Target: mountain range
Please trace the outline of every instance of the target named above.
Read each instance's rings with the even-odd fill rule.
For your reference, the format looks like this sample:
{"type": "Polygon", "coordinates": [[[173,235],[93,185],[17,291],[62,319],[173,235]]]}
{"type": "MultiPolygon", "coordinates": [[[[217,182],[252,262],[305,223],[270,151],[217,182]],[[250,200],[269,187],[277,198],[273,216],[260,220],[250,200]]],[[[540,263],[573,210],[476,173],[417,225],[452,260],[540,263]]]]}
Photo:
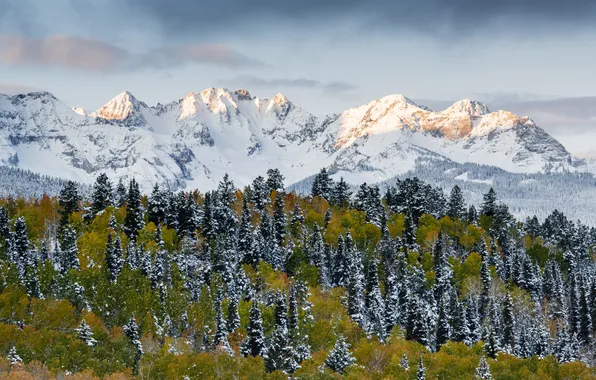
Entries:
{"type": "Polygon", "coordinates": [[[10,96],[0,94],[0,165],[12,166],[41,174],[90,184],[103,171],[114,180],[135,177],[146,192],[157,182],[172,189],[213,189],[225,173],[230,173],[239,187],[245,185],[258,175],[264,175],[268,168],[279,168],[289,184],[300,182],[326,166],[335,178],[343,177],[351,184],[383,182],[425,165],[433,165],[438,162],[471,163],[496,167],[511,173],[596,173],[596,163],[592,160],[575,158],[556,140],[527,117],[500,110],[492,113],[485,104],[469,100],[460,100],[444,110],[434,111],[401,95],[390,95],[340,113],[317,117],[293,103],[282,94],[266,99],[254,97],[247,91],[210,88],[198,93],[190,93],[177,101],[149,106],[125,91],[96,111],[90,112],[64,104],[49,92],[39,92],[10,96]]]}

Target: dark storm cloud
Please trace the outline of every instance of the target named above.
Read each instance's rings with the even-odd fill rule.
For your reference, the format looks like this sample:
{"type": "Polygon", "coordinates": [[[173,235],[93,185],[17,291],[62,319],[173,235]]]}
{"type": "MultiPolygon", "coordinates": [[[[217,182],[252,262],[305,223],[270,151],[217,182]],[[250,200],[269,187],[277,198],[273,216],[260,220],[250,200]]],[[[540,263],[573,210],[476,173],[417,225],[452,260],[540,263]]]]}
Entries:
{"type": "Polygon", "coordinates": [[[52,21],[52,13],[64,20],[77,24],[80,29],[89,31],[99,29],[121,32],[140,23],[149,26],[147,33],[155,32],[171,38],[180,35],[192,36],[219,33],[235,34],[257,29],[273,34],[284,32],[283,28],[313,26],[324,28],[328,25],[349,21],[353,23],[354,29],[375,27],[384,29],[413,30],[439,36],[462,35],[489,27],[506,26],[498,31],[505,33],[515,32],[536,33],[531,29],[537,26],[555,32],[554,25],[565,25],[569,28],[593,27],[596,11],[596,1],[592,0],[370,0],[305,0],[295,1],[261,0],[250,1],[244,0],[211,1],[199,0],[103,0],[0,0],[0,21],[19,29],[35,30],[52,21]],[[270,25],[279,25],[282,29],[270,29],[270,25]]]}
{"type": "Polygon", "coordinates": [[[88,71],[122,71],[146,68],[169,68],[191,63],[211,64],[233,68],[245,66],[265,66],[262,62],[248,57],[224,45],[194,44],[169,46],[152,49],[143,53],[133,53],[103,41],[67,36],[55,36],[39,39],[0,35],[0,62],[15,66],[31,66],[44,67],[49,66],[78,69],[88,71]]]}
{"type": "Polygon", "coordinates": [[[342,92],[356,89],[357,87],[349,83],[340,81],[326,82],[304,78],[284,78],[266,79],[254,76],[241,76],[231,79],[221,80],[220,82],[224,85],[232,87],[244,86],[253,87],[266,87],[279,89],[285,87],[311,89],[319,89],[328,92],[342,92]]]}
{"type": "Polygon", "coordinates": [[[209,1],[182,0],[176,1],[175,6],[170,2],[163,0],[124,0],[130,10],[147,15],[156,20],[167,30],[174,31],[204,30],[208,27],[249,23],[253,20],[264,18],[270,21],[314,21],[322,24],[345,18],[367,19],[392,28],[428,28],[429,33],[437,29],[459,31],[464,31],[512,16],[519,22],[518,26],[524,28],[524,23],[541,22],[555,22],[592,23],[596,14],[596,2],[592,0],[417,0],[312,0],[290,1],[268,0],[247,1],[243,0],[209,1]]]}

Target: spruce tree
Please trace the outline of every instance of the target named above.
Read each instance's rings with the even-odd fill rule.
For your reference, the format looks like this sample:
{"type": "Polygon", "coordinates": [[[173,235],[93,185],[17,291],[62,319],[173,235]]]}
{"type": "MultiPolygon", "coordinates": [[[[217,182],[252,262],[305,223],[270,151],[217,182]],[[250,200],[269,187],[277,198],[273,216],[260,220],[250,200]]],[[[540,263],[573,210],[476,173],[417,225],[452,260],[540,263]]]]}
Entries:
{"type": "Polygon", "coordinates": [[[487,193],[483,197],[483,201],[481,209],[479,214],[491,217],[495,216],[497,209],[497,198],[496,193],[492,187],[491,187],[487,193]]]}
{"type": "Polygon", "coordinates": [[[409,371],[410,367],[409,368],[409,363],[408,358],[405,352],[404,352],[400,361],[400,367],[404,369],[405,371],[409,371]]]}
{"type": "Polygon", "coordinates": [[[436,336],[436,344],[437,350],[444,344],[449,340],[451,334],[449,322],[449,317],[448,312],[447,303],[444,296],[441,296],[438,301],[438,314],[436,336]]]}
{"type": "Polygon", "coordinates": [[[336,340],[335,344],[333,348],[329,353],[325,361],[325,365],[333,371],[341,374],[345,373],[346,369],[353,364],[354,364],[356,360],[352,354],[349,349],[350,345],[346,342],[344,337],[340,335],[336,340]]]}
{"type": "Polygon", "coordinates": [[[368,274],[366,278],[366,293],[365,304],[367,312],[367,321],[368,331],[376,335],[382,343],[386,339],[386,327],[384,319],[385,313],[385,306],[381,294],[378,275],[378,270],[377,259],[373,256],[369,264],[368,270],[368,274]]]}
{"type": "Polygon", "coordinates": [[[148,221],[154,223],[155,225],[159,225],[166,222],[166,215],[168,207],[168,198],[165,193],[161,191],[158,184],[155,184],[151,194],[148,199],[147,204],[147,213],[148,221]]]}
{"type": "Polygon", "coordinates": [[[447,206],[447,215],[452,219],[457,219],[462,220],[466,218],[466,208],[463,196],[461,189],[457,184],[452,189],[447,206]]]}
{"type": "Polygon", "coordinates": [[[126,204],[128,195],[127,192],[126,188],[123,182],[122,178],[120,178],[118,184],[116,188],[114,197],[115,203],[117,207],[122,207],[126,204]]]}
{"type": "Polygon", "coordinates": [[[133,365],[133,374],[138,374],[139,366],[141,358],[144,353],[143,347],[140,338],[139,329],[135,318],[133,313],[130,318],[127,324],[123,326],[124,333],[135,348],[135,355],[133,365]]]}
{"type": "Polygon", "coordinates": [[[331,191],[330,200],[330,204],[340,207],[346,207],[349,203],[351,195],[350,188],[348,184],[344,181],[343,176],[335,185],[331,191]]]}
{"type": "Polygon", "coordinates": [[[77,337],[85,342],[88,346],[92,347],[96,345],[98,341],[93,338],[93,333],[89,325],[86,322],[83,318],[78,328],[74,329],[77,333],[77,337]]]}
{"type": "Polygon", "coordinates": [[[267,172],[267,186],[270,193],[274,191],[280,192],[284,190],[284,182],[285,178],[284,177],[279,170],[280,169],[274,168],[276,169],[269,169],[267,172]]]}
{"type": "Polygon", "coordinates": [[[490,380],[492,380],[492,377],[488,363],[485,357],[484,356],[480,358],[480,360],[478,366],[475,371],[475,379],[490,380]]]}
{"type": "Polygon", "coordinates": [[[127,235],[130,238],[134,240],[138,234],[138,231],[144,227],[144,219],[141,201],[141,195],[139,186],[135,179],[130,180],[126,203],[127,207],[123,230],[127,235]]]}
{"type": "Polygon", "coordinates": [[[71,226],[67,225],[64,230],[63,235],[62,241],[60,245],[59,262],[61,271],[65,273],[71,269],[75,269],[76,270],[80,269],[80,262],[78,258],[77,236],[75,230],[71,226]]]}
{"type": "Polygon", "coordinates": [[[81,197],[79,194],[76,184],[72,181],[68,181],[60,192],[58,198],[60,219],[59,224],[60,230],[63,230],[69,223],[69,219],[72,213],[80,211],[80,207],[81,197]]]}
{"type": "Polygon", "coordinates": [[[262,324],[263,322],[261,312],[258,301],[254,299],[249,312],[249,325],[247,329],[247,335],[241,346],[241,353],[245,356],[251,355],[252,356],[262,356],[266,351],[265,338],[262,324]]]}
{"type": "Polygon", "coordinates": [[[507,352],[511,352],[515,344],[515,334],[514,329],[515,323],[513,306],[513,302],[509,291],[507,291],[505,297],[503,308],[503,334],[502,343],[503,347],[507,352]]]}
{"type": "Polygon", "coordinates": [[[285,240],[287,232],[287,218],[285,213],[285,209],[284,194],[281,192],[277,192],[276,194],[273,213],[273,222],[274,236],[278,245],[282,246],[285,240]]]}
{"type": "Polygon", "coordinates": [[[9,217],[8,212],[4,206],[0,206],[0,238],[4,238],[3,239],[2,241],[6,241],[10,236],[10,221],[9,217]]]}
{"type": "Polygon", "coordinates": [[[317,196],[329,200],[330,198],[331,191],[333,184],[333,182],[328,173],[326,168],[322,168],[319,173],[315,177],[312,186],[311,191],[311,195],[313,198],[317,196]]]}
{"type": "Polygon", "coordinates": [[[108,233],[108,237],[106,251],[105,255],[106,261],[106,267],[108,271],[109,277],[112,282],[116,281],[116,280],[122,269],[123,265],[123,258],[120,238],[117,234],[115,239],[113,238],[111,233],[108,233]]]}
{"type": "Polygon", "coordinates": [[[417,370],[417,380],[426,380],[426,369],[421,355],[420,357],[417,370]]]}
{"type": "Polygon", "coordinates": [[[231,297],[228,304],[227,322],[227,326],[228,332],[233,332],[237,330],[240,326],[240,318],[238,308],[239,301],[238,297],[231,297]]]}
{"type": "Polygon", "coordinates": [[[92,216],[96,215],[112,204],[112,185],[105,173],[102,173],[97,177],[93,188],[91,208],[90,207],[90,212],[92,216]]]}

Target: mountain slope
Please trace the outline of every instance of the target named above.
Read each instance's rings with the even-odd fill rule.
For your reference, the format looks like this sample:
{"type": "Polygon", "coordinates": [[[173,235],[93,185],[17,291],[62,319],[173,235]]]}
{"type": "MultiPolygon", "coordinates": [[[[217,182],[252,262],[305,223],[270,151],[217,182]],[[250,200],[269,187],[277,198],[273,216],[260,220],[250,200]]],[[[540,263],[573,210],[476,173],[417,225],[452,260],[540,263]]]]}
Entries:
{"type": "Polygon", "coordinates": [[[211,88],[198,93],[190,93],[180,100],[151,107],[125,91],[94,112],[68,107],[49,93],[44,92],[13,96],[0,95],[0,163],[47,175],[89,183],[102,171],[115,179],[136,177],[146,191],[156,182],[171,188],[213,188],[226,172],[232,173],[238,186],[242,186],[272,167],[277,167],[286,175],[288,183],[299,181],[326,167],[353,183],[382,181],[412,170],[422,162],[452,161],[459,163],[468,162],[494,166],[515,173],[596,171],[594,163],[573,158],[565,148],[527,117],[520,117],[505,111],[490,112],[486,105],[465,99],[440,112],[434,112],[401,95],[391,95],[335,115],[318,118],[290,102],[283,94],[277,94],[271,100],[254,97],[246,90],[231,91],[211,88]]]}

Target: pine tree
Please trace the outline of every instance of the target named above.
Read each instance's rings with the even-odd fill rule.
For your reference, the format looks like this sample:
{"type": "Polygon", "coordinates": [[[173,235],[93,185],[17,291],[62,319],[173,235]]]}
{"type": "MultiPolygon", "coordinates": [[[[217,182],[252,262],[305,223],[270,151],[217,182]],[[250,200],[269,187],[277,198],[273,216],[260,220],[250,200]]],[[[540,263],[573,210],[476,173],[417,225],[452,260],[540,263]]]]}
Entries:
{"type": "Polygon", "coordinates": [[[275,238],[278,245],[282,246],[285,240],[287,232],[287,218],[285,212],[284,194],[281,192],[277,192],[275,199],[273,215],[273,226],[275,238]]]}
{"type": "Polygon", "coordinates": [[[80,269],[80,262],[78,258],[77,238],[75,230],[71,226],[67,225],[64,229],[62,241],[60,246],[59,261],[61,271],[65,273],[71,269],[75,269],[76,270],[80,269]]]}
{"type": "Polygon", "coordinates": [[[90,212],[92,216],[96,215],[112,204],[112,185],[105,173],[101,173],[97,178],[93,188],[91,208],[90,207],[90,212]]]}
{"type": "Polygon", "coordinates": [[[341,207],[346,207],[349,203],[351,195],[350,188],[348,184],[344,181],[343,176],[336,184],[333,188],[331,192],[330,198],[330,204],[341,207]]]}
{"type": "Polygon", "coordinates": [[[11,245],[11,249],[13,252],[13,259],[17,264],[22,273],[28,265],[33,263],[28,263],[28,257],[29,245],[28,232],[25,220],[25,218],[21,216],[15,222],[14,229],[14,233],[12,239],[11,245]]]}
{"type": "Polygon", "coordinates": [[[140,338],[139,329],[135,318],[133,313],[130,318],[127,324],[123,326],[124,333],[135,348],[136,352],[134,359],[133,370],[133,374],[138,374],[138,371],[141,358],[144,353],[143,347],[140,338]]]}
{"type": "Polygon", "coordinates": [[[72,181],[68,181],[60,192],[58,199],[59,206],[60,220],[59,224],[60,230],[64,229],[69,223],[69,219],[72,213],[80,211],[80,207],[81,197],[79,194],[76,184],[72,181]]]}
{"type": "Polygon", "coordinates": [[[457,184],[452,189],[449,200],[447,206],[447,215],[452,219],[458,219],[463,220],[466,216],[466,208],[463,196],[461,189],[457,184]]]}
{"type": "Polygon", "coordinates": [[[490,327],[489,328],[488,335],[486,339],[486,344],[485,342],[484,348],[486,355],[491,358],[495,358],[496,356],[499,351],[499,347],[497,334],[495,332],[494,328],[490,327]]]}
{"type": "Polygon", "coordinates": [[[348,301],[347,310],[352,319],[361,326],[366,326],[363,286],[364,277],[361,258],[360,257],[360,253],[352,248],[348,253],[348,281],[347,285],[348,301]]]}
{"type": "Polygon", "coordinates": [[[13,345],[9,351],[7,358],[9,362],[11,368],[17,365],[19,365],[23,363],[23,362],[22,358],[18,355],[15,345],[14,347],[13,345]]]}
{"type": "Polygon", "coordinates": [[[228,304],[227,325],[228,332],[233,332],[237,330],[240,326],[240,318],[238,308],[239,301],[238,297],[231,297],[231,298],[228,304]]]}
{"type": "Polygon", "coordinates": [[[77,332],[77,337],[85,342],[88,346],[92,347],[96,345],[98,341],[93,338],[93,333],[90,327],[83,318],[79,326],[75,331],[77,332]]]}
{"type": "Polygon", "coordinates": [[[120,238],[117,234],[115,239],[112,238],[112,234],[108,233],[106,250],[105,254],[106,262],[106,267],[111,281],[114,282],[117,278],[121,271],[123,266],[123,258],[120,238]]]}
{"type": "Polygon", "coordinates": [[[228,331],[227,324],[223,314],[223,307],[221,297],[221,295],[218,295],[218,299],[215,304],[215,309],[216,313],[215,318],[215,332],[213,338],[213,348],[226,352],[231,355],[233,355],[233,351],[229,344],[227,337],[228,331]]]}
{"type": "Polygon", "coordinates": [[[279,170],[280,169],[274,168],[276,169],[269,169],[267,172],[267,186],[269,190],[269,193],[276,191],[280,192],[284,190],[284,182],[285,178],[284,177],[279,170]]]}
{"type": "Polygon", "coordinates": [[[341,374],[345,373],[346,369],[350,366],[356,362],[356,360],[352,354],[349,349],[350,345],[346,342],[344,337],[340,335],[336,340],[335,344],[333,348],[329,353],[325,361],[325,365],[332,370],[341,374]]]}
{"type": "Polygon", "coordinates": [[[246,339],[242,342],[241,353],[245,356],[263,356],[266,351],[265,338],[262,324],[263,322],[258,301],[254,299],[249,312],[249,326],[248,326],[246,339]]]}
{"type": "Polygon", "coordinates": [[[10,236],[10,221],[9,217],[8,212],[4,206],[0,206],[0,236],[5,242],[10,236]]]}
{"type": "Polygon", "coordinates": [[[253,265],[255,268],[258,261],[254,254],[254,239],[252,231],[251,218],[251,212],[249,207],[247,198],[244,196],[241,218],[238,230],[238,243],[237,245],[239,258],[245,263],[253,265]]]}
{"type": "Polygon", "coordinates": [[[127,206],[124,224],[124,231],[130,239],[136,239],[139,230],[143,228],[144,224],[144,219],[141,201],[141,195],[139,186],[135,179],[130,180],[126,204],[127,206]]]}
{"type": "Polygon", "coordinates": [[[258,176],[253,180],[252,184],[252,188],[251,201],[254,205],[254,209],[259,212],[263,211],[270,202],[270,196],[271,192],[265,180],[262,176],[258,176]]]}
{"type": "Polygon", "coordinates": [[[386,328],[384,319],[385,311],[385,306],[381,294],[378,275],[378,266],[376,257],[373,257],[369,264],[368,271],[368,275],[366,279],[366,293],[365,304],[367,312],[367,323],[368,331],[377,335],[380,341],[383,342],[386,336],[386,328]]]}
{"type": "Polygon", "coordinates": [[[509,291],[507,291],[505,297],[503,308],[503,336],[502,343],[504,348],[507,352],[511,352],[515,344],[515,339],[514,328],[515,324],[513,306],[513,302],[509,291]]]}
{"type": "Polygon", "coordinates": [[[423,345],[429,347],[429,332],[426,307],[425,302],[421,300],[418,296],[411,294],[409,298],[407,311],[406,334],[406,338],[410,340],[414,340],[423,345]]]}
{"type": "Polygon", "coordinates": [[[311,194],[313,198],[317,196],[328,200],[330,199],[330,195],[333,184],[333,182],[325,168],[322,168],[319,173],[315,177],[312,185],[311,194]]]}
{"type": "Polygon", "coordinates": [[[290,374],[300,367],[295,359],[297,355],[294,349],[287,329],[280,325],[276,325],[273,332],[268,340],[267,347],[267,354],[265,358],[265,366],[267,371],[271,372],[276,370],[280,370],[286,373],[290,374]]]}
{"type": "Polygon", "coordinates": [[[156,226],[166,222],[166,215],[168,207],[168,200],[169,198],[166,193],[161,191],[158,184],[155,184],[151,194],[148,199],[147,204],[147,211],[148,221],[154,223],[156,226]]]}
{"type": "Polygon", "coordinates": [[[127,199],[127,191],[122,179],[121,177],[116,188],[114,197],[115,203],[117,207],[122,207],[126,205],[127,199]]]}
{"type": "Polygon", "coordinates": [[[409,363],[408,358],[405,352],[404,352],[400,361],[400,367],[404,369],[405,371],[409,371],[410,367],[409,368],[409,363]]]}
{"type": "Polygon", "coordinates": [[[491,217],[495,216],[497,209],[497,198],[496,193],[492,187],[491,187],[487,193],[483,197],[483,201],[481,209],[479,214],[491,217]]]}
{"type": "Polygon", "coordinates": [[[417,380],[426,380],[426,369],[423,361],[422,356],[420,356],[417,372],[417,380]]]}
{"type": "Polygon", "coordinates": [[[348,283],[349,273],[348,262],[347,249],[343,235],[340,235],[338,238],[337,249],[335,253],[334,257],[332,261],[333,275],[333,282],[335,286],[341,286],[346,287],[348,283]]]}
{"type": "Polygon", "coordinates": [[[388,273],[386,281],[385,308],[385,326],[386,332],[388,335],[399,322],[401,317],[399,289],[398,282],[394,267],[392,266],[387,269],[388,273]]]}
{"type": "Polygon", "coordinates": [[[437,350],[444,344],[449,340],[451,334],[449,322],[449,317],[447,307],[447,303],[444,296],[441,296],[438,301],[438,316],[437,323],[436,340],[436,344],[437,350]]]}
{"type": "Polygon", "coordinates": [[[488,363],[485,357],[484,356],[480,358],[479,364],[475,371],[475,378],[478,379],[488,380],[492,380],[492,377],[488,363]]]}

